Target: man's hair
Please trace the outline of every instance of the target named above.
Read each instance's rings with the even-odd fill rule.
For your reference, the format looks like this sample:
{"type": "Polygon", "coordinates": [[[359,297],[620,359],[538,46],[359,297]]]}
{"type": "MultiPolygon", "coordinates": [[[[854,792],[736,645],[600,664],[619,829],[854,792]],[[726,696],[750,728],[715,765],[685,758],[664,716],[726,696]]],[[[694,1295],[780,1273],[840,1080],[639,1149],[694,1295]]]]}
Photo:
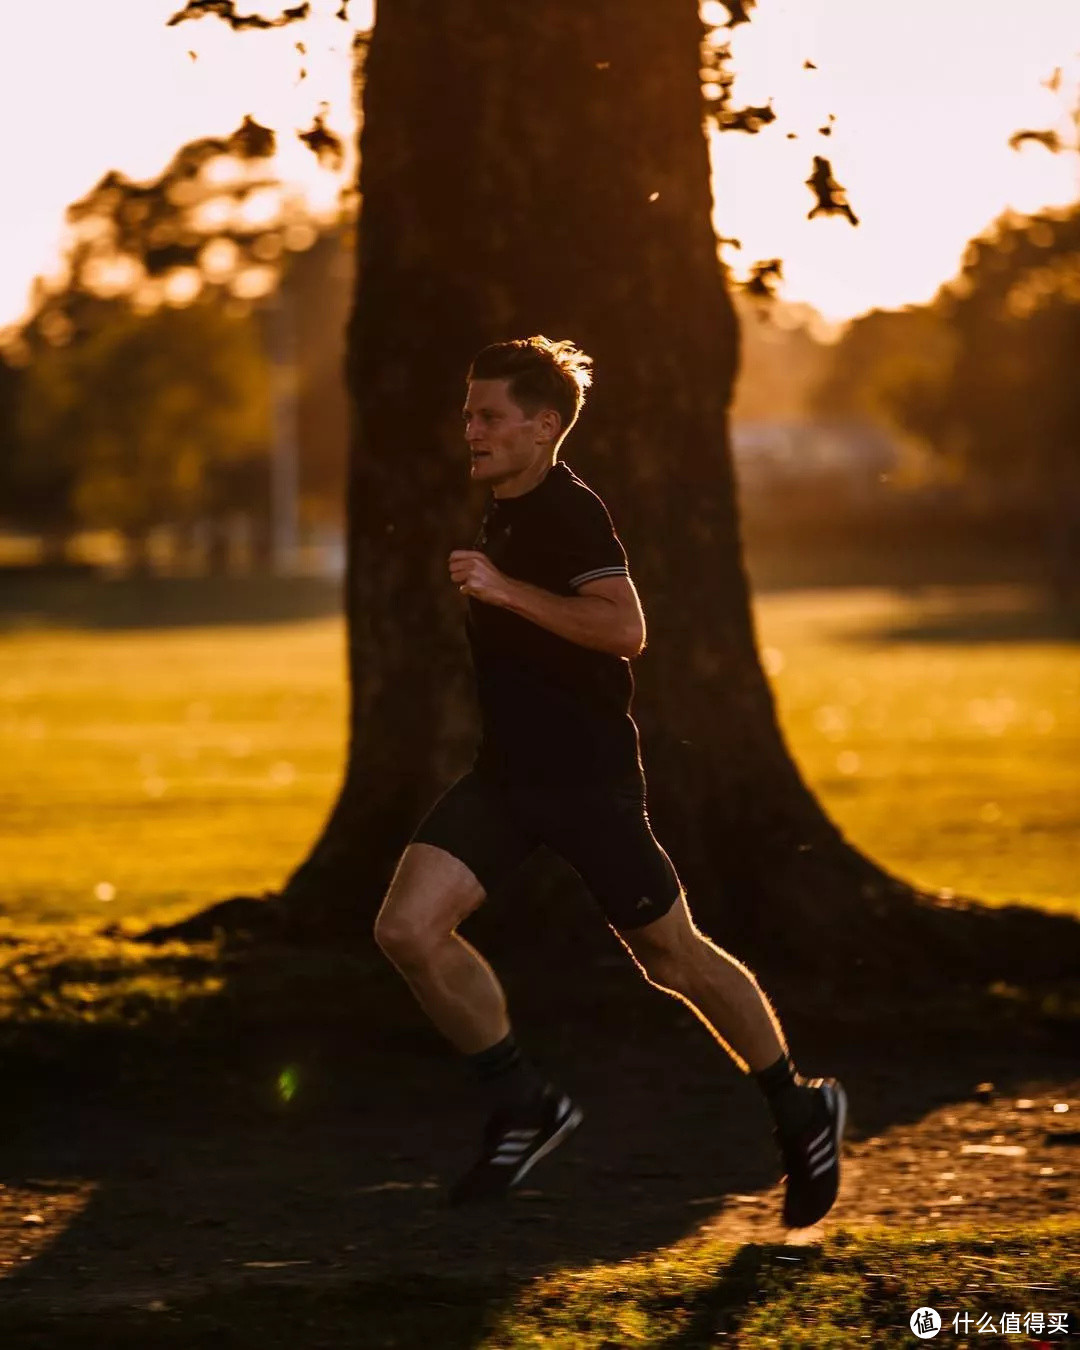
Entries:
{"type": "Polygon", "coordinates": [[[569,340],[553,342],[540,334],[528,338],[493,344],[481,350],[473,360],[468,373],[468,380],[491,379],[507,379],[509,395],[528,417],[533,417],[543,408],[552,408],[559,414],[561,425],[559,440],[574,425],[592,380],[592,359],[569,340]]]}

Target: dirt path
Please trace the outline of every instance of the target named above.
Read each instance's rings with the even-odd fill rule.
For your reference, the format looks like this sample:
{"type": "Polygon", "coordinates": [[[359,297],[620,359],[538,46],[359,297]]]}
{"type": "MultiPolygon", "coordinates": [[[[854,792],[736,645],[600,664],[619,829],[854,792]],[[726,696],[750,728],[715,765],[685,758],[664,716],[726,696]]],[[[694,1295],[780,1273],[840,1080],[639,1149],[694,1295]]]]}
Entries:
{"type": "MultiPolygon", "coordinates": [[[[447,1210],[442,1188],[473,1152],[478,1117],[455,1064],[427,1052],[354,1064],[326,1062],[287,1107],[249,1093],[250,1083],[206,1082],[202,1100],[189,1082],[129,1107],[74,1099],[50,1104],[4,1150],[0,1184],[0,1299],[8,1308],[51,1310],[165,1303],[228,1281],[299,1280],[308,1283],[365,1277],[421,1280],[432,1275],[523,1276],[566,1264],[625,1259],[703,1230],[734,1243],[785,1241],[777,1216],[780,1196],[766,1113],[753,1090],[729,1067],[708,1039],[693,1033],[678,1043],[627,1041],[585,1053],[569,1034],[554,1041],[565,1083],[586,1105],[587,1120],[572,1142],[537,1170],[535,1183],[502,1206],[468,1211],[447,1210]]],[[[915,1229],[1029,1221],[1077,1212],[1077,1149],[1080,1138],[1080,1075],[1050,1048],[964,1050],[953,1044],[899,1058],[887,1040],[872,1050],[861,1040],[830,1060],[850,1088],[852,1115],[841,1198],[828,1225],[854,1227],[883,1223],[915,1229]]]]}

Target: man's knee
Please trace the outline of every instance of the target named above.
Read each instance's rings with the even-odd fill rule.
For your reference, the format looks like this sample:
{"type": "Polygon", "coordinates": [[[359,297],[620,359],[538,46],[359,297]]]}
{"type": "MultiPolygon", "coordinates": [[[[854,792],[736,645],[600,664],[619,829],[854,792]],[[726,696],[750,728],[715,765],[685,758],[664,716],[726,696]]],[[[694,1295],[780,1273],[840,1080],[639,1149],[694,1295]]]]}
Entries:
{"type": "Polygon", "coordinates": [[[454,859],[444,870],[451,874],[432,876],[431,859],[422,851],[411,857],[409,850],[400,864],[375,921],[374,935],[377,945],[395,965],[408,967],[425,966],[434,952],[453,932],[459,923],[477,904],[483,893],[475,879],[454,859]]]}
{"type": "Polygon", "coordinates": [[[388,909],[386,901],[374,924],[374,938],[381,951],[396,965],[416,966],[424,964],[432,950],[446,935],[428,920],[408,911],[408,907],[388,909]]]}
{"type": "Polygon", "coordinates": [[[666,938],[636,938],[631,934],[624,938],[648,981],[655,986],[674,993],[688,993],[692,984],[693,960],[694,954],[686,940],[666,938]]]}

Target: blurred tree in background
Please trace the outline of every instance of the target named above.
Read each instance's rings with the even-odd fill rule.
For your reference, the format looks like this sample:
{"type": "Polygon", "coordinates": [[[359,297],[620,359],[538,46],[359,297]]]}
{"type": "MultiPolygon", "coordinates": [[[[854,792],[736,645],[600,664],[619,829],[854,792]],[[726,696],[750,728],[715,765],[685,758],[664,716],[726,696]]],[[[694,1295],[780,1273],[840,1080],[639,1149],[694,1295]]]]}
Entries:
{"type": "Polygon", "coordinates": [[[38,456],[30,452],[19,425],[29,377],[22,363],[11,364],[0,355],[0,527],[35,532],[42,540],[44,562],[53,564],[63,559],[66,541],[77,525],[73,496],[76,454],[72,445],[56,445],[38,456]]]}
{"type": "Polygon", "coordinates": [[[997,527],[1025,528],[1034,545],[1045,553],[1045,574],[1057,599],[1065,606],[1075,605],[1080,577],[1080,381],[1076,377],[1080,338],[1080,207],[1028,216],[1006,213],[968,246],[959,274],[941,289],[932,304],[888,312],[876,311],[853,321],[831,352],[810,402],[817,415],[856,414],[890,426],[922,443],[938,461],[941,479],[955,485],[959,512],[978,520],[990,543],[997,527]]]}
{"type": "MultiPolygon", "coordinates": [[[[222,566],[230,527],[240,524],[252,563],[265,563],[269,550],[271,453],[284,437],[298,461],[299,514],[310,523],[341,523],[347,410],[341,365],[351,284],[352,206],[347,198],[336,215],[318,220],[272,174],[275,134],[247,117],[232,136],[197,140],[181,148],[155,180],[136,183],[113,170],[70,208],[66,277],[58,284],[37,283],[29,317],[7,341],[12,416],[7,422],[4,518],[9,525],[39,531],[59,556],[66,537],[81,527],[104,527],[123,534],[133,563],[145,566],[148,531],[165,524],[181,542],[205,535],[205,547],[187,552],[222,566]],[[288,380],[293,387],[287,402],[270,396],[288,380]]],[[[341,146],[324,128],[319,144],[325,154],[341,146]]]]}
{"type": "Polygon", "coordinates": [[[192,528],[200,519],[265,495],[263,463],[269,424],[268,373],[256,332],[247,318],[225,314],[220,306],[198,303],[182,308],[165,307],[144,315],[113,303],[96,307],[94,322],[87,313],[79,337],[66,344],[42,348],[26,368],[17,419],[16,480],[24,484],[65,473],[69,516],[84,526],[113,528],[124,535],[135,567],[146,568],[149,532],[163,524],[192,528]]]}
{"type": "Polygon", "coordinates": [[[952,336],[939,314],[929,307],[910,306],[896,311],[875,310],[852,321],[823,361],[820,376],[807,401],[813,414],[820,417],[860,417],[895,428],[905,428],[908,422],[907,409],[915,407],[914,391],[936,378],[952,358],[952,336]]]}
{"type": "Polygon", "coordinates": [[[824,340],[822,317],[812,307],[774,299],[765,304],[755,301],[742,290],[735,288],[733,297],[741,335],[741,361],[731,412],[733,420],[800,419],[813,415],[811,397],[830,359],[831,348],[824,340]]]}
{"type": "Polygon", "coordinates": [[[1006,215],[970,245],[958,278],[941,291],[934,308],[951,337],[952,359],[924,375],[900,401],[900,412],[909,426],[925,436],[932,447],[964,470],[995,508],[1028,508],[1041,518],[1051,584],[1061,603],[1070,604],[1080,593],[1080,249],[1080,208],[1029,217],[1006,215]]]}

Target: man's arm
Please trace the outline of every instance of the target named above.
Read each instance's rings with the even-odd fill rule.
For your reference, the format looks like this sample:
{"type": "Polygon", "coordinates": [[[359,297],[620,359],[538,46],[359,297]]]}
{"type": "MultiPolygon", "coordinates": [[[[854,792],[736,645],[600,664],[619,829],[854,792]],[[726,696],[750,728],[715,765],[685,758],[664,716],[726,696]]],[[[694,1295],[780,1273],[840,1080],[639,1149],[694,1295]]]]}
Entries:
{"type": "Polygon", "coordinates": [[[629,576],[608,577],[585,583],[573,596],[561,596],[502,574],[483,553],[471,550],[458,550],[450,555],[450,574],[462,594],[506,609],[569,641],[585,647],[629,659],[638,655],[645,644],[645,625],[639,597],[629,576]]]}

